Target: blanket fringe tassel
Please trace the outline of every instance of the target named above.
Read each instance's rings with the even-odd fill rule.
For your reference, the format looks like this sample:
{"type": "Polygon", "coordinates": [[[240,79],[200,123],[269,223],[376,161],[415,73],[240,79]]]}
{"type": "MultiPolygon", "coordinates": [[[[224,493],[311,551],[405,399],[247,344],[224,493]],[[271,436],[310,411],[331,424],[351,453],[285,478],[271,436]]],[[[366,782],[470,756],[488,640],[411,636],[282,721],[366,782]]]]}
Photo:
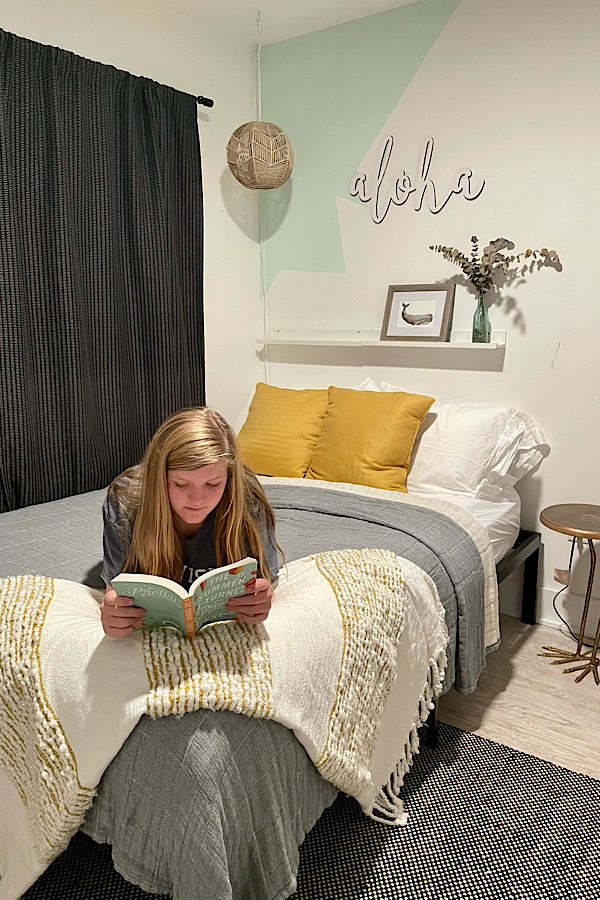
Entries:
{"type": "Polygon", "coordinates": [[[441,694],[447,660],[446,653],[443,649],[436,658],[430,659],[427,680],[419,700],[419,709],[404,748],[403,755],[397,763],[388,781],[379,792],[368,815],[376,821],[392,825],[405,825],[408,817],[404,810],[403,802],[399,795],[406,774],[412,765],[413,759],[419,748],[419,726],[425,722],[434,706],[434,699],[441,694]]]}

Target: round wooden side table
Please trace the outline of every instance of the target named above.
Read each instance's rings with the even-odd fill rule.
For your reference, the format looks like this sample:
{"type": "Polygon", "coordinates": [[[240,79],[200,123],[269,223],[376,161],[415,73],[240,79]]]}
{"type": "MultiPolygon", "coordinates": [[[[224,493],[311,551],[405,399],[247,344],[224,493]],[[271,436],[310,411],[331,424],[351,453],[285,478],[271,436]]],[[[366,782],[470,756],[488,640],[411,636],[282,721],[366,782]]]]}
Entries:
{"type": "Polygon", "coordinates": [[[589,672],[593,673],[596,684],[600,685],[598,649],[600,642],[600,617],[591,652],[582,653],[583,644],[596,564],[596,554],[592,540],[600,540],[600,506],[589,504],[558,504],[544,509],[540,515],[540,521],[550,529],[571,536],[580,537],[588,541],[590,552],[590,570],[577,647],[575,653],[552,647],[542,647],[546,652],[537,655],[557,658],[551,663],[555,665],[576,662],[580,664],[564,669],[563,673],[581,672],[574,681],[580,682],[589,672]]]}

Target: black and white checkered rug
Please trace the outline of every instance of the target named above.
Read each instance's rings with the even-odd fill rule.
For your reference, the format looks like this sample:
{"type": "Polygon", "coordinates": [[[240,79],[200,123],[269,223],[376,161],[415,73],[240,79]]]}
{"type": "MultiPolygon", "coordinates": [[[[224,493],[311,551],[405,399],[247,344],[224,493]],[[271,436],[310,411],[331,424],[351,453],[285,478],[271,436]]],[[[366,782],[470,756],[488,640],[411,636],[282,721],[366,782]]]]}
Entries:
{"type": "MultiPolygon", "coordinates": [[[[409,820],[405,827],[391,828],[368,819],[353,800],[341,795],[308,835],[303,846],[295,900],[519,900],[600,900],[600,782],[455,728],[441,724],[437,750],[421,749],[406,780],[404,794],[409,820]]],[[[109,847],[98,845],[79,832],[66,850],[24,896],[25,900],[148,900],[152,896],[125,882],[112,868],[109,847]]]]}

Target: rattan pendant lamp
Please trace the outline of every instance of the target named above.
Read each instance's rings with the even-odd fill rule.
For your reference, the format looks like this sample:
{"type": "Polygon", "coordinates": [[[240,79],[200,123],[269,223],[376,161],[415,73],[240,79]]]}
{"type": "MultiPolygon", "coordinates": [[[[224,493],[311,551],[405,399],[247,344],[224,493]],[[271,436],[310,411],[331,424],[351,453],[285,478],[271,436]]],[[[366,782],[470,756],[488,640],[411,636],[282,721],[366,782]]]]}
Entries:
{"type": "Polygon", "coordinates": [[[259,12],[257,16],[258,39],[256,61],[258,112],[258,120],[245,123],[234,131],[227,145],[226,152],[228,165],[236,180],[249,189],[267,190],[279,187],[285,183],[292,173],[294,158],[292,146],[285,132],[273,123],[261,121],[260,53],[262,32],[259,12]]]}

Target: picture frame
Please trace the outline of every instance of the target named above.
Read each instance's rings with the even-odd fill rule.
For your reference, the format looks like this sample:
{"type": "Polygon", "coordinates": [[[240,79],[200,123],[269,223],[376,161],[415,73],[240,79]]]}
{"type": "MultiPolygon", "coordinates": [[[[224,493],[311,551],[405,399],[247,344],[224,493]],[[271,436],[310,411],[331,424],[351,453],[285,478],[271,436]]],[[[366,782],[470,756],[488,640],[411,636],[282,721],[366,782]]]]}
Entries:
{"type": "Polygon", "coordinates": [[[382,341],[426,341],[449,342],[454,302],[455,283],[431,284],[389,285],[380,339],[382,341]]]}

